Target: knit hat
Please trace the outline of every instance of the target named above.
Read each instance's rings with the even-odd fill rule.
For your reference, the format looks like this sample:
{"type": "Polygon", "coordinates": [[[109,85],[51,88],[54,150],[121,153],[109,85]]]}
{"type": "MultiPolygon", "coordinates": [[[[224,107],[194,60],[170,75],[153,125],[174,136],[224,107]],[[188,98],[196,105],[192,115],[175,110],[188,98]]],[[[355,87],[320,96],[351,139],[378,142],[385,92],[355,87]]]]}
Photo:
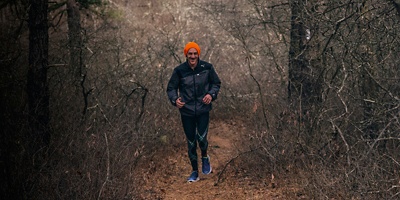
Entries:
{"type": "Polygon", "coordinates": [[[194,48],[197,50],[199,56],[200,56],[200,52],[201,52],[200,48],[198,44],[194,42],[190,42],[188,43],[187,43],[184,49],[184,53],[185,57],[186,57],[189,50],[189,49],[194,48]]]}

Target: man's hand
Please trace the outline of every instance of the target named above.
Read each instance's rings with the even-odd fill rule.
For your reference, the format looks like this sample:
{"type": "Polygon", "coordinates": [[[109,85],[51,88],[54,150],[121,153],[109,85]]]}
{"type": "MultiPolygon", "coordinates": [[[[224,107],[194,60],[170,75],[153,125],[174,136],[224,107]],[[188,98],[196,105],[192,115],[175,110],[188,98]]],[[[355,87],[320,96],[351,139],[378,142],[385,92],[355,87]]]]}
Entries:
{"type": "Polygon", "coordinates": [[[176,105],[178,108],[182,108],[185,104],[186,103],[181,101],[181,97],[179,97],[176,101],[176,105]]]}
{"type": "Polygon", "coordinates": [[[203,103],[206,104],[210,104],[212,100],[212,98],[210,94],[209,94],[205,95],[205,97],[203,99],[203,103]]]}

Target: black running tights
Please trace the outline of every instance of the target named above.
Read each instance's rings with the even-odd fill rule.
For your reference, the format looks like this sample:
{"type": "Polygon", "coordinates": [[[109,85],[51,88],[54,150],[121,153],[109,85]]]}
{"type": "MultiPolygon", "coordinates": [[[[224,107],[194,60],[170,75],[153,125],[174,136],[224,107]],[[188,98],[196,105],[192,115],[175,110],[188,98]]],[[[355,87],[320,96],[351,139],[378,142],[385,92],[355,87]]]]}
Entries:
{"type": "Polygon", "coordinates": [[[188,154],[191,164],[193,171],[198,171],[197,152],[197,141],[201,151],[202,156],[205,157],[207,156],[208,140],[207,140],[209,121],[209,112],[196,116],[181,116],[184,131],[186,136],[188,147],[188,154]]]}

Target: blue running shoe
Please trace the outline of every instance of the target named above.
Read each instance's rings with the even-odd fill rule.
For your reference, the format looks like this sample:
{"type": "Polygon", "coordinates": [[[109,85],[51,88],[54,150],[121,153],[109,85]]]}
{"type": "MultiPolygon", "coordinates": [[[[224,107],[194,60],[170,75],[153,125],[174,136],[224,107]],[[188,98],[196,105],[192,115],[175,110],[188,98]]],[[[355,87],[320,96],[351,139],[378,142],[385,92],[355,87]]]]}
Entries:
{"type": "Polygon", "coordinates": [[[187,182],[195,182],[199,180],[200,180],[199,176],[197,171],[193,171],[190,176],[187,180],[189,181],[187,182]]]}
{"type": "Polygon", "coordinates": [[[212,172],[212,168],[210,162],[210,156],[206,156],[208,157],[203,157],[202,160],[202,173],[205,174],[210,174],[212,172]]]}

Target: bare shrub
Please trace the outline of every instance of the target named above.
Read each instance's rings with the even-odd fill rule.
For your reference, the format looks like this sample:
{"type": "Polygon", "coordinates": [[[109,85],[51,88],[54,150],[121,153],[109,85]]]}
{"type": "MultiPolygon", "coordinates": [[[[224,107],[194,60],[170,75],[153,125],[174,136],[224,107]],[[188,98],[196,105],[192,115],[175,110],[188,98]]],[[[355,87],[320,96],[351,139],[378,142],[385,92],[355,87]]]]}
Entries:
{"type": "MultiPolygon", "coordinates": [[[[306,45],[303,54],[307,57],[309,69],[307,76],[315,78],[322,87],[319,94],[315,98],[322,100],[314,102],[305,113],[290,109],[285,99],[284,87],[278,85],[268,84],[267,80],[286,73],[286,58],[282,58],[288,51],[290,13],[288,8],[296,2],[290,0],[288,4],[278,2],[254,1],[238,1],[230,2],[216,1],[203,6],[206,12],[214,14],[214,19],[237,43],[243,53],[236,63],[242,63],[242,72],[247,70],[248,86],[253,83],[252,89],[246,88],[247,95],[252,91],[258,95],[264,93],[266,97],[246,98],[246,103],[258,101],[260,109],[253,113],[252,125],[258,128],[257,132],[249,135],[255,154],[264,155],[267,173],[293,174],[298,176],[300,182],[307,182],[303,185],[304,193],[313,198],[358,198],[362,199],[393,198],[398,197],[398,179],[395,172],[399,169],[397,152],[398,148],[397,120],[398,113],[396,84],[391,81],[398,81],[398,73],[394,71],[398,62],[395,57],[396,35],[398,16],[395,3],[378,1],[364,2],[352,1],[344,3],[333,1],[310,1],[300,5],[302,23],[307,29],[303,39],[306,45]],[[280,40],[282,44],[282,50],[277,49],[280,40]],[[273,51],[262,54],[262,49],[273,51]],[[226,16],[219,19],[219,15],[226,16]],[[275,62],[261,62],[266,60],[275,62]]],[[[249,105],[244,110],[252,110],[249,105]]],[[[260,159],[252,159],[257,161],[256,166],[260,159]]]]}
{"type": "Polygon", "coordinates": [[[64,7],[51,13],[49,72],[52,139],[46,161],[32,172],[22,167],[27,159],[23,147],[29,143],[24,136],[27,130],[25,84],[27,37],[22,11],[27,8],[13,5],[18,14],[2,12],[0,44],[10,48],[2,48],[0,61],[2,65],[1,81],[2,102],[1,124],[5,126],[2,143],[2,160],[1,167],[5,166],[6,184],[2,191],[15,188],[12,193],[16,194],[20,191],[34,199],[109,199],[162,198],[162,192],[141,187],[149,178],[138,170],[145,161],[149,163],[148,175],[157,170],[160,164],[153,162],[163,153],[169,153],[184,143],[178,112],[168,103],[165,87],[173,68],[184,60],[182,49],[186,42],[193,40],[199,43],[202,50],[201,58],[213,64],[222,81],[222,90],[214,106],[213,119],[226,120],[233,124],[239,123],[247,128],[236,136],[243,141],[238,158],[227,171],[235,175],[256,179],[268,187],[287,187],[289,197],[323,199],[394,199],[399,197],[399,97],[398,47],[399,17],[397,1],[305,1],[300,8],[303,23],[309,32],[303,39],[307,68],[304,77],[312,78],[319,87],[312,95],[317,100],[304,111],[300,99],[293,107],[287,97],[288,68],[289,64],[291,6],[293,2],[251,0],[205,1],[181,3],[177,1],[113,1],[103,6],[81,11],[84,42],[82,58],[84,66],[79,84],[74,84],[69,63],[67,29],[66,20],[61,11],[64,7]],[[33,185],[22,184],[27,177],[33,185]],[[19,37],[12,37],[17,31],[19,37]]]}

